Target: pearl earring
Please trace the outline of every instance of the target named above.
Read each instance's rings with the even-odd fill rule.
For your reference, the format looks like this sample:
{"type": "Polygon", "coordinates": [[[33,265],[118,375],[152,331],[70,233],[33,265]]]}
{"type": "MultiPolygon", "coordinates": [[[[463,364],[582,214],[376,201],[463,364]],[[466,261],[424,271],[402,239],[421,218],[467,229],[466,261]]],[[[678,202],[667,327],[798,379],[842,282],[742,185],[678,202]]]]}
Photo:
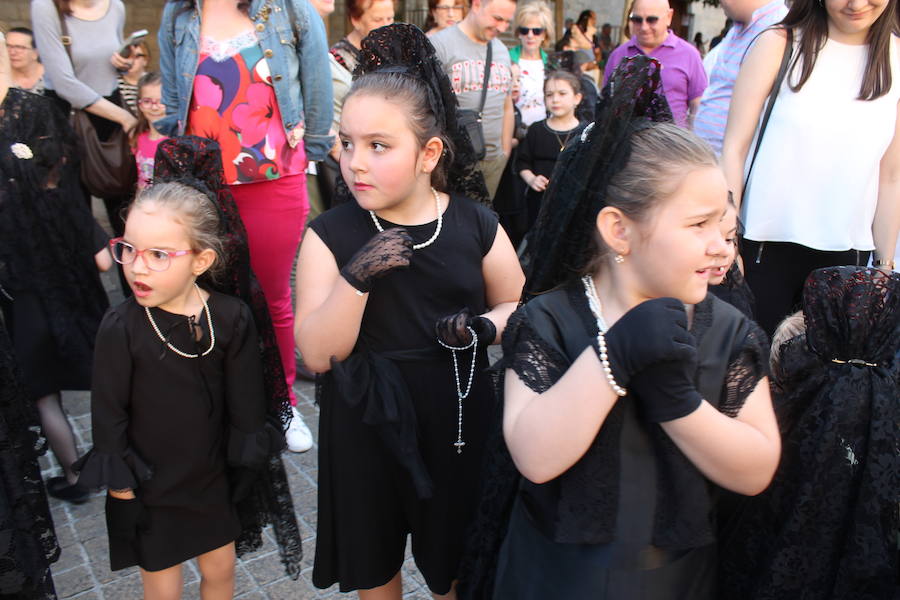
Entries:
{"type": "Polygon", "coordinates": [[[614,259],[617,264],[621,264],[624,263],[625,259],[623,255],[621,253],[617,253],[614,258],[614,259]]]}

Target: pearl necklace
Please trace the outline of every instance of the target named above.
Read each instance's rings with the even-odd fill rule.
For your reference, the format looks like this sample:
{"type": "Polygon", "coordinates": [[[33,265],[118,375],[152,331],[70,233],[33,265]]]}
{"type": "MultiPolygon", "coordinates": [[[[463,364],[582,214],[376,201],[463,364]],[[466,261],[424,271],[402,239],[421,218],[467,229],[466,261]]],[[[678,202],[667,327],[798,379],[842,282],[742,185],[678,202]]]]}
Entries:
{"type": "Polygon", "coordinates": [[[438,343],[445,348],[451,350],[453,361],[454,372],[458,402],[458,434],[456,442],[452,445],[456,447],[458,455],[462,452],[462,447],[466,445],[462,438],[462,410],[463,412],[462,400],[468,396],[472,387],[474,376],[477,348],[478,336],[471,327],[466,327],[472,337],[472,341],[468,345],[461,347],[456,347],[445,344],[442,340],[438,339],[438,343]],[[468,381],[464,393],[461,388],[457,355],[457,351],[462,351],[473,348],[473,352],[468,381]]]}
{"type": "MultiPolygon", "coordinates": [[[[178,355],[187,358],[198,358],[201,354],[192,354],[181,351],[168,341],[163,335],[152,316],[149,307],[145,307],[145,312],[152,327],[159,339],[171,350],[178,355]]],[[[202,354],[202,356],[208,355],[213,349],[215,345],[215,333],[212,322],[210,309],[200,290],[195,282],[194,286],[203,305],[205,312],[208,326],[210,333],[210,345],[202,354]]]]}
{"type": "MultiPolygon", "coordinates": [[[[413,250],[416,250],[424,248],[434,243],[440,234],[442,227],[442,215],[440,197],[437,191],[432,186],[431,190],[435,199],[437,215],[437,223],[435,232],[430,239],[422,243],[413,245],[413,250]]],[[[368,210],[369,213],[376,228],[379,233],[383,232],[384,230],[379,221],[377,216],[373,210],[368,210]]]]}
{"type": "Polygon", "coordinates": [[[598,354],[607,380],[617,396],[622,397],[627,395],[627,391],[616,383],[609,364],[606,344],[604,334],[608,328],[602,314],[602,307],[593,280],[590,276],[583,276],[582,281],[589,306],[596,320],[598,331],[597,336],[598,354]]]}

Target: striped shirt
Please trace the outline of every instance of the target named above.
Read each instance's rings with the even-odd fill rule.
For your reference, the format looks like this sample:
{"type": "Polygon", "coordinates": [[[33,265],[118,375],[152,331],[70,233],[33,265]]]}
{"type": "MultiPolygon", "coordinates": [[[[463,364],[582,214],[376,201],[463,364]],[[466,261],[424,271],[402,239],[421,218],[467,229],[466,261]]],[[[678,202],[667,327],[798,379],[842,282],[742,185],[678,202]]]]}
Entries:
{"type": "Polygon", "coordinates": [[[750,45],[761,32],[782,20],[788,11],[783,0],[774,0],[753,12],[750,23],[735,23],[718,47],[718,57],[711,71],[709,82],[694,121],[694,130],[697,135],[707,141],[718,155],[722,150],[722,146],[733,88],[744,57],[750,45]]]}

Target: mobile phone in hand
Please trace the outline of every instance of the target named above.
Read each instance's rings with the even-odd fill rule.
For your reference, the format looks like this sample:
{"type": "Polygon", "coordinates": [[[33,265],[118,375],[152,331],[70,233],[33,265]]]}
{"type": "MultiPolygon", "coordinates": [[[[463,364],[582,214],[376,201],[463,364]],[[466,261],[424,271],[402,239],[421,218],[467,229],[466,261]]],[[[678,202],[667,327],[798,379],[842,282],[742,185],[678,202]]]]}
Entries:
{"type": "Polygon", "coordinates": [[[128,38],[127,38],[118,52],[123,58],[129,58],[131,55],[133,45],[138,43],[149,34],[148,30],[144,29],[133,32],[128,38]]]}

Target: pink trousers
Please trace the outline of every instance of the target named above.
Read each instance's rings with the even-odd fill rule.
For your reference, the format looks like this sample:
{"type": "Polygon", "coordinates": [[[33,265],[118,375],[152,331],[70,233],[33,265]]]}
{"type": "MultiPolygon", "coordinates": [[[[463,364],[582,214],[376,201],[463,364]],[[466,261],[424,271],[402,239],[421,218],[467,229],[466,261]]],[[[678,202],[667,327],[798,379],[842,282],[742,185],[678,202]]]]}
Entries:
{"type": "Polygon", "coordinates": [[[263,289],[272,319],[292,405],[297,404],[293,387],[296,375],[295,348],[293,331],[294,315],[291,297],[291,272],[309,210],[305,173],[263,182],[229,186],[248,234],[251,265],[263,289]]]}

